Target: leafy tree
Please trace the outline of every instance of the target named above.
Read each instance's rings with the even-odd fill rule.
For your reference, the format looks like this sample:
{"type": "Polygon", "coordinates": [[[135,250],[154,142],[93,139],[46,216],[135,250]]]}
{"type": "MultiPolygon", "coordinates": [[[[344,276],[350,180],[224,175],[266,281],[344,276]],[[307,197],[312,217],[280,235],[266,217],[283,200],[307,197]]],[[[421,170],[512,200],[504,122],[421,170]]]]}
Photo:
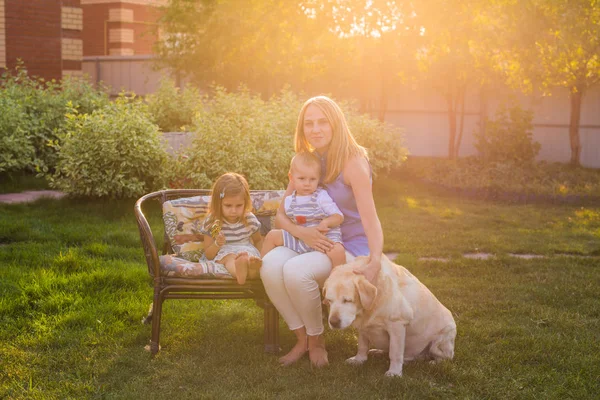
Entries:
{"type": "Polygon", "coordinates": [[[316,50],[320,44],[319,38],[325,30],[306,11],[299,2],[268,0],[248,0],[244,1],[228,0],[172,0],[163,10],[163,16],[159,22],[163,40],[159,41],[156,49],[163,64],[192,77],[195,82],[205,85],[215,83],[234,90],[242,82],[251,89],[260,91],[269,95],[275,93],[288,83],[293,84],[301,83],[319,74],[325,61],[318,56],[323,53],[316,50]]]}
{"type": "Polygon", "coordinates": [[[315,14],[320,17],[322,22],[335,36],[340,44],[348,48],[347,53],[350,57],[346,59],[329,59],[335,63],[341,64],[353,74],[347,77],[356,87],[360,103],[360,112],[368,112],[374,102],[378,110],[378,120],[384,121],[389,97],[395,87],[407,81],[416,71],[415,54],[419,37],[419,29],[417,25],[412,2],[408,1],[364,0],[330,0],[328,1],[304,1],[305,8],[314,10],[315,14]]]}
{"type": "Polygon", "coordinates": [[[566,1],[544,0],[527,0],[517,2],[505,1],[502,10],[505,17],[501,22],[505,28],[508,45],[507,56],[503,63],[513,84],[529,89],[540,88],[548,95],[551,88],[561,87],[568,88],[570,95],[570,118],[569,133],[572,164],[579,165],[581,148],[579,128],[582,99],[588,90],[600,81],[600,3],[596,0],[572,0],[566,1]]]}
{"type": "Polygon", "coordinates": [[[423,27],[423,33],[426,43],[418,55],[419,64],[424,74],[424,81],[430,85],[444,97],[446,103],[449,127],[449,134],[448,157],[453,159],[458,157],[464,125],[464,114],[465,98],[468,86],[476,80],[475,58],[472,49],[472,41],[475,35],[475,17],[478,3],[474,0],[444,0],[442,1],[422,1],[417,11],[423,27]]]}

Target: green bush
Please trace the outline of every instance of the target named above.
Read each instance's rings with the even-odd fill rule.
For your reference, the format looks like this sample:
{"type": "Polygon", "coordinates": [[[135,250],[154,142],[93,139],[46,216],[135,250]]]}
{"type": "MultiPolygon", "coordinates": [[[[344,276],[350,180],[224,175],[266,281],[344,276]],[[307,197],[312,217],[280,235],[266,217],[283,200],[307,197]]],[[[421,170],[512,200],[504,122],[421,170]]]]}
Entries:
{"type": "Polygon", "coordinates": [[[35,150],[29,139],[28,133],[25,127],[26,116],[25,111],[23,106],[10,98],[0,96],[0,173],[16,171],[22,170],[33,164],[35,154],[35,150]]]}
{"type": "MultiPolygon", "coordinates": [[[[228,170],[244,174],[253,188],[260,189],[277,189],[286,188],[288,181],[287,174],[290,160],[293,155],[293,140],[298,114],[304,101],[292,92],[285,90],[279,95],[265,101],[245,90],[230,94],[224,88],[216,88],[212,97],[204,97],[204,106],[197,111],[194,122],[196,135],[190,147],[185,151],[170,165],[169,178],[172,187],[198,187],[209,188],[217,177],[228,170]]],[[[374,173],[387,171],[401,164],[406,156],[406,150],[402,145],[400,132],[365,115],[357,115],[348,104],[342,104],[342,108],[347,112],[349,125],[358,142],[368,148],[374,173]]]]}
{"type": "Polygon", "coordinates": [[[523,109],[516,105],[510,107],[504,106],[500,107],[497,112],[494,120],[487,119],[484,134],[475,131],[476,144],[475,145],[481,156],[487,162],[532,163],[540,150],[540,144],[532,140],[532,128],[533,112],[523,109]]]}
{"type": "Polygon", "coordinates": [[[358,143],[367,148],[371,165],[372,165],[374,174],[388,174],[393,170],[399,167],[407,158],[408,151],[403,145],[402,130],[399,128],[390,124],[384,123],[365,114],[359,115],[352,112],[347,114],[349,126],[358,143]]]}
{"type": "Polygon", "coordinates": [[[12,129],[16,130],[21,129],[25,130],[30,144],[35,149],[35,156],[27,163],[22,163],[21,168],[46,172],[54,167],[56,163],[56,147],[49,145],[57,141],[65,122],[65,115],[71,107],[82,113],[88,113],[97,108],[101,107],[109,102],[107,94],[100,90],[96,90],[87,82],[82,79],[74,78],[66,78],[60,82],[43,80],[38,78],[29,77],[21,62],[13,71],[6,70],[2,75],[0,83],[0,98],[9,99],[23,110],[25,116],[12,129]]]}
{"type": "Polygon", "coordinates": [[[267,102],[243,89],[238,93],[228,93],[222,88],[217,88],[211,98],[204,97],[204,106],[197,111],[194,121],[194,130],[196,134],[187,153],[187,159],[182,159],[185,166],[178,171],[188,171],[191,186],[209,188],[217,177],[228,170],[244,174],[253,188],[268,189],[279,189],[287,186],[287,172],[290,158],[293,154],[293,136],[296,116],[299,109],[299,102],[294,95],[288,92],[267,102]]]}
{"type": "Polygon", "coordinates": [[[121,95],[116,101],[88,114],[80,114],[75,111],[67,116],[67,124],[58,144],[58,163],[54,175],[49,178],[50,186],[78,196],[108,197],[117,198],[138,196],[160,187],[163,182],[161,172],[167,158],[167,154],[162,144],[158,127],[151,122],[146,105],[138,99],[121,95]]]}
{"type": "Polygon", "coordinates": [[[158,125],[163,132],[175,132],[186,131],[190,129],[195,111],[201,104],[201,97],[198,91],[194,88],[189,86],[183,91],[176,87],[174,81],[170,79],[162,79],[158,91],[145,97],[146,99],[153,122],[158,125]]]}

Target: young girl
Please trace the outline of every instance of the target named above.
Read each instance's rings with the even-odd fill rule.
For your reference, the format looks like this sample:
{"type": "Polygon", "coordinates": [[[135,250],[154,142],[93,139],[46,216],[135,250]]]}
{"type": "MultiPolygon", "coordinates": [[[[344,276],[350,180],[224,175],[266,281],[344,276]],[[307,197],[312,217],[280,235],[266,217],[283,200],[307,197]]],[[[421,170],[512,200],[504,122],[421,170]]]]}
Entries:
{"type": "Polygon", "coordinates": [[[217,179],[212,189],[212,194],[208,214],[202,226],[201,232],[204,236],[204,243],[205,255],[208,259],[224,265],[228,271],[237,281],[240,285],[245,283],[247,277],[252,279],[257,277],[262,262],[258,248],[262,246],[262,237],[259,231],[260,223],[256,217],[251,211],[251,202],[248,184],[244,177],[236,173],[226,173],[217,179]]]}

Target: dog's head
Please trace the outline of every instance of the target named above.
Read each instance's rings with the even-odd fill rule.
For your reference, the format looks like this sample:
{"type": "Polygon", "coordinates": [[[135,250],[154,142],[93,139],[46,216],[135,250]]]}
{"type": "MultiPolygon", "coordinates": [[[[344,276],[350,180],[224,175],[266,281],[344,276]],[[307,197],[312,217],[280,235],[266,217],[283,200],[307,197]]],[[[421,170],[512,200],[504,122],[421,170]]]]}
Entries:
{"type": "Polygon", "coordinates": [[[354,262],[334,268],[331,274],[324,284],[323,291],[323,302],[329,306],[329,315],[328,320],[329,326],[333,329],[344,329],[351,325],[357,317],[365,310],[369,310],[372,306],[377,294],[377,288],[373,285],[362,275],[354,274],[353,269],[367,261],[360,258],[354,262]]]}

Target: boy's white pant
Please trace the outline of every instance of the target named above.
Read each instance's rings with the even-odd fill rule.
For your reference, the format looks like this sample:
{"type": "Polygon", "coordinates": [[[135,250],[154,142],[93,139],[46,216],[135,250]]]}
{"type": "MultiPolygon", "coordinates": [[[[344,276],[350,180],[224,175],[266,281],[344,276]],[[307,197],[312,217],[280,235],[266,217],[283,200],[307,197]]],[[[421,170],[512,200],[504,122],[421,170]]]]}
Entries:
{"type": "MultiPolygon", "coordinates": [[[[263,284],[270,299],[286,322],[290,330],[294,330],[304,327],[309,336],[320,335],[324,330],[321,303],[321,293],[320,289],[331,272],[332,266],[330,259],[323,253],[315,251],[299,255],[291,249],[281,246],[274,249],[264,256],[260,273],[263,284]]],[[[347,262],[354,258],[350,253],[346,252],[347,262]]]]}

